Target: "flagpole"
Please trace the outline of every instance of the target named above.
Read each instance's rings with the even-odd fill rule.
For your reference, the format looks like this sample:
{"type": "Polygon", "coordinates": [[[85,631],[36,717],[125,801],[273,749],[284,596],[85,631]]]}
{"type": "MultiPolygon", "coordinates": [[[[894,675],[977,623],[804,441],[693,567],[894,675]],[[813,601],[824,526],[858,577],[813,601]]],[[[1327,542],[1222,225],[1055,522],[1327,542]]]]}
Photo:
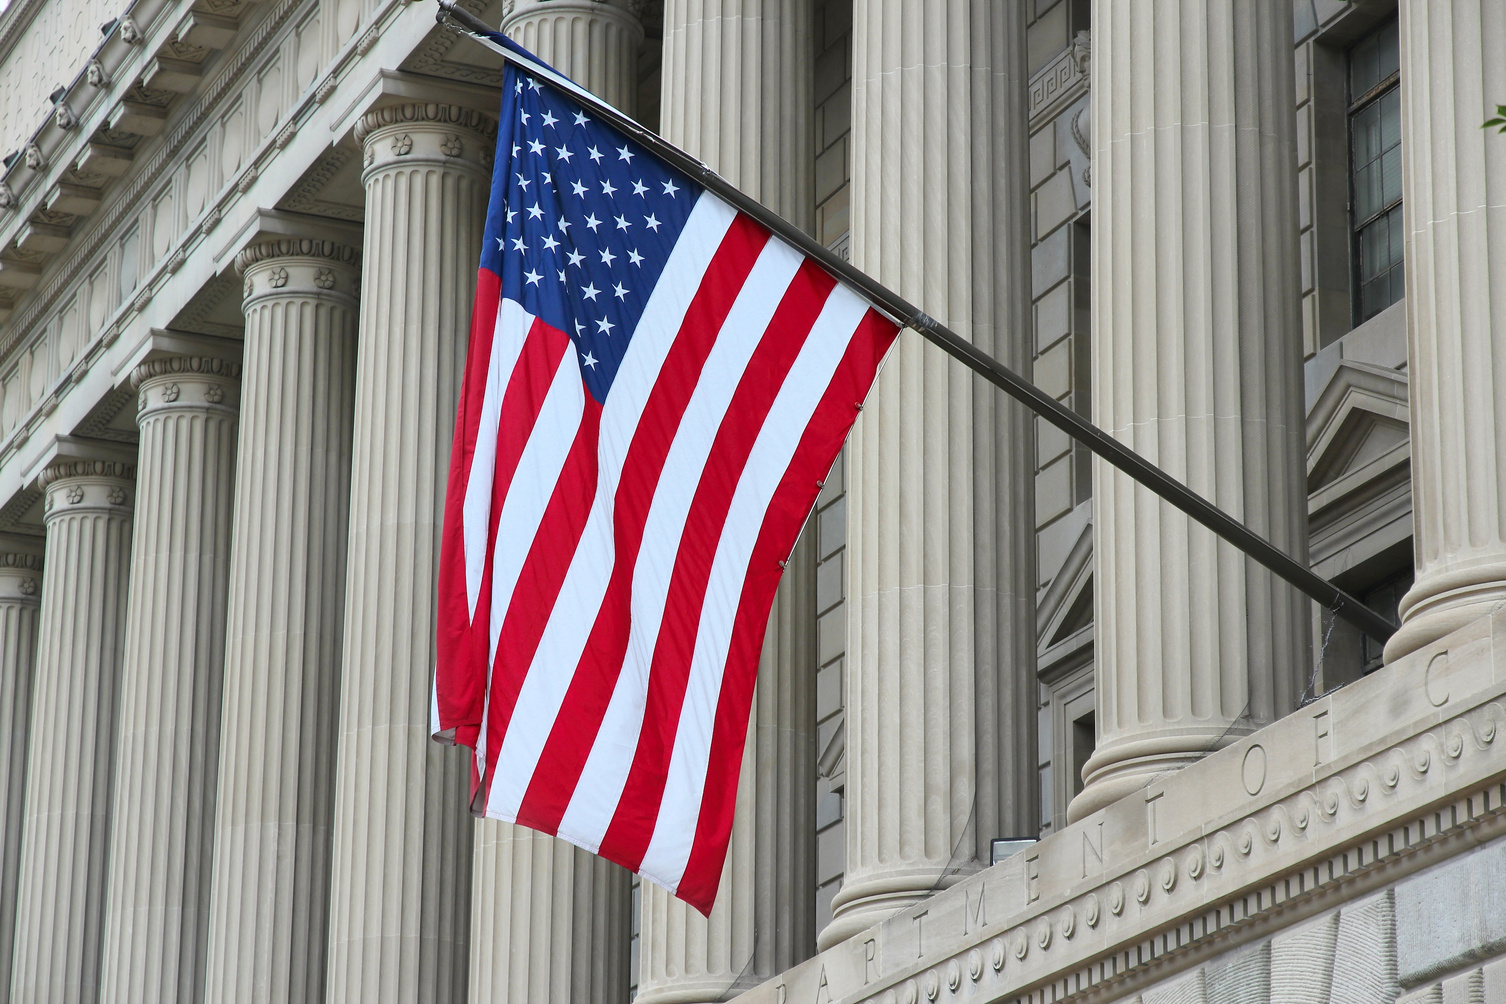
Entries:
{"type": "Polygon", "coordinates": [[[837,279],[863,295],[902,326],[909,327],[1107,461],[1325,607],[1378,641],[1387,641],[1398,627],[1348,592],[1320,576],[1120,442],[924,312],[716,174],[708,165],[667,141],[601,99],[540,62],[493,42],[486,34],[496,31],[451,0],[438,0],[440,24],[461,29],[463,34],[522,68],[560,87],[622,132],[819,263],[837,279]]]}

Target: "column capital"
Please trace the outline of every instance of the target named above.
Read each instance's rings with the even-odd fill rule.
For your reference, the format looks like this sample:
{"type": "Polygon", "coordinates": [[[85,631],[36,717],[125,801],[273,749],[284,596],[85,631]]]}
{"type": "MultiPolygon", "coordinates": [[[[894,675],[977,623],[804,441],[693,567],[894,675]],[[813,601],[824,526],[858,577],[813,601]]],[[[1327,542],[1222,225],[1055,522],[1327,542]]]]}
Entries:
{"type": "Polygon", "coordinates": [[[238,253],[234,263],[236,271],[244,277],[243,302],[248,305],[259,296],[306,297],[344,296],[354,302],[359,292],[361,254],[358,248],[336,242],[301,238],[285,238],[248,246],[238,253]]]}
{"type": "Polygon", "coordinates": [[[7,540],[0,540],[0,603],[40,605],[40,581],[43,564],[43,556],[36,552],[35,545],[16,548],[7,540]]]}
{"type": "Polygon", "coordinates": [[[589,16],[616,16],[625,21],[630,20],[641,34],[642,30],[641,22],[646,6],[646,0],[506,0],[503,8],[502,29],[505,34],[513,24],[532,15],[560,16],[566,14],[585,14],[589,16]]]}
{"type": "Polygon", "coordinates": [[[50,464],[40,475],[39,482],[46,494],[44,506],[46,522],[50,525],[55,518],[87,512],[130,515],[134,492],[135,465],[120,461],[98,460],[68,460],[50,464]]]}
{"type": "Polygon", "coordinates": [[[430,102],[409,102],[376,108],[362,114],[355,128],[355,138],[363,145],[365,170],[432,163],[489,170],[498,125],[491,116],[459,105],[430,102]]]}
{"type": "Polygon", "coordinates": [[[195,410],[226,411],[234,412],[238,407],[241,367],[239,363],[217,358],[193,356],[163,356],[142,362],[132,371],[131,384],[139,393],[137,424],[161,412],[195,410]]]}

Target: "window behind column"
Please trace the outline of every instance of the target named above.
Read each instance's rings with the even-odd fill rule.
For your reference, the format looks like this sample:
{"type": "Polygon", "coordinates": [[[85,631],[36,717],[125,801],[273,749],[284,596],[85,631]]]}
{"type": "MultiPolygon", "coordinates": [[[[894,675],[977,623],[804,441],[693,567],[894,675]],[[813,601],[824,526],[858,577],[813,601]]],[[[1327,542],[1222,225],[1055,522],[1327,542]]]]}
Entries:
{"type": "Polygon", "coordinates": [[[1358,41],[1349,51],[1349,122],[1351,161],[1351,222],[1354,276],[1354,323],[1360,324],[1404,296],[1403,232],[1400,135],[1399,34],[1397,21],[1393,18],[1358,41]]]}

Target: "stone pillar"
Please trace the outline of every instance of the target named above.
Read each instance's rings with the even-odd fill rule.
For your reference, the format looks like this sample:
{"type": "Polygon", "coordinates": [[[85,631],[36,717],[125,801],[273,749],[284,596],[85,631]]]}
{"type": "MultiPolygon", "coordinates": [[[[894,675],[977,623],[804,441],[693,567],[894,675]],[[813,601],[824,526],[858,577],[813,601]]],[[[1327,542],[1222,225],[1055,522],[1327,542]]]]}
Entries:
{"type": "MultiPolygon", "coordinates": [[[[1036,831],[1033,429],[1029,414],[910,331],[900,336],[849,442],[848,591],[851,600],[846,659],[847,867],[821,946],[833,945],[989,863],[992,838],[1036,831]]],[[[854,4],[852,261],[1021,373],[1029,373],[1030,292],[1025,91],[1025,2],[1017,0],[878,0],[854,4]]]]}
{"type": "Polygon", "coordinates": [[[101,999],[116,1004],[196,1001],[201,997],[204,975],[219,738],[240,365],[219,359],[170,355],[140,364],[131,377],[139,395],[139,485],[120,698],[101,988],[101,999]]]}
{"type": "MultiPolygon", "coordinates": [[[[1292,13],[1290,0],[1253,4],[1235,0],[1095,0],[1093,7],[1092,173],[1093,187],[1091,364],[1093,421],[1301,562],[1306,560],[1306,473],[1299,306],[1292,13]]],[[[1310,645],[1306,598],[1121,473],[1094,459],[1097,749],[1084,768],[1085,789],[1068,808],[1074,821],[1292,711],[1309,675],[1310,645]]]]}
{"type": "Polygon", "coordinates": [[[1390,662],[1486,614],[1506,600],[1506,397],[1506,138],[1479,126],[1506,96],[1506,68],[1499,57],[1506,43],[1506,8],[1491,0],[1468,0],[1447,4],[1406,1],[1401,4],[1403,205],[1407,222],[1406,287],[1416,581],[1401,603],[1402,626],[1384,650],[1390,662]]]}
{"type": "MultiPolygon", "coordinates": [[[[765,638],[738,790],[733,831],[714,908],[708,919],[650,882],[641,885],[639,1003],[648,1004],[721,1001],[807,959],[815,950],[815,725],[814,548],[808,531],[798,544],[781,581],[765,638]]],[[[669,0],[665,8],[661,133],[700,158],[740,188],[807,232],[813,224],[814,166],[812,122],[813,16],[811,0],[669,0]]]]}
{"type": "MultiPolygon", "coordinates": [[[[476,820],[473,871],[478,894],[471,904],[470,992],[472,1000],[530,1004],[536,1002],[602,1001],[606,1004],[627,1004],[630,983],[631,893],[629,873],[557,838],[498,820],[476,820]]],[[[503,24],[508,35],[613,104],[631,113],[637,88],[636,60],[644,29],[625,3],[607,4],[592,0],[522,0],[503,24]]]]}
{"type": "Polygon", "coordinates": [[[636,112],[638,84],[638,55],[645,33],[639,17],[645,0],[518,0],[501,24],[503,32],[580,85],[631,116],[636,112]]]}
{"type": "Polygon", "coordinates": [[[776,597],[762,651],[750,725],[739,782],[734,826],[716,900],[709,920],[649,881],[640,886],[640,971],[636,1004],[685,1004],[721,1001],[765,981],[811,957],[815,948],[815,698],[814,549],[803,540],[793,553],[776,597]]]}
{"type": "Polygon", "coordinates": [[[47,575],[42,580],[28,758],[31,766],[23,816],[13,964],[10,973],[10,1000],[86,1004],[101,1000],[99,986],[119,680],[122,662],[131,552],[134,467],[120,462],[62,461],[44,470],[47,575]]]}
{"type": "Polygon", "coordinates": [[[224,681],[224,694],[205,1001],[213,1002],[298,1002],[324,1000],[330,900],[330,850],[344,601],[360,252],[342,245],[310,240],[282,240],[249,246],[236,259],[245,279],[245,343],[224,681]]]}
{"type": "Polygon", "coordinates": [[[383,281],[367,283],[360,302],[341,688],[336,776],[327,1000],[332,1004],[464,1001],[467,981],[473,821],[469,814],[469,750],[443,747],[429,739],[437,570],[446,476],[488,196],[495,123],[463,108],[432,103],[399,105],[368,112],[355,129],[364,148],[366,203],[363,269],[383,281]]]}
{"type": "MultiPolygon", "coordinates": [[[[25,797],[32,685],[35,663],[44,539],[7,534],[0,538],[0,973],[9,974],[12,952],[25,797]]],[[[0,1001],[8,1000],[8,983],[0,988],[0,1001]]]]}

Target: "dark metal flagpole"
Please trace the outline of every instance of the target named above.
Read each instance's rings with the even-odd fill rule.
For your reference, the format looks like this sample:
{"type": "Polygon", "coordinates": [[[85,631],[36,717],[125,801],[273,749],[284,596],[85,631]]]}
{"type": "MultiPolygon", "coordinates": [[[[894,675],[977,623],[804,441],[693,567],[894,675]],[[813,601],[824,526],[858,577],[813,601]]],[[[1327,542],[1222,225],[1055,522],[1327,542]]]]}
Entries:
{"type": "Polygon", "coordinates": [[[1384,642],[1395,632],[1397,626],[1346,591],[1311,570],[1120,442],[851,264],[716,174],[704,163],[649,130],[609,104],[540,63],[484,37],[496,31],[451,0],[439,0],[439,23],[452,22],[476,41],[519,66],[565,90],[612,125],[816,261],[839,280],[863,295],[902,325],[909,327],[1147,488],[1369,636],[1384,642]]]}

